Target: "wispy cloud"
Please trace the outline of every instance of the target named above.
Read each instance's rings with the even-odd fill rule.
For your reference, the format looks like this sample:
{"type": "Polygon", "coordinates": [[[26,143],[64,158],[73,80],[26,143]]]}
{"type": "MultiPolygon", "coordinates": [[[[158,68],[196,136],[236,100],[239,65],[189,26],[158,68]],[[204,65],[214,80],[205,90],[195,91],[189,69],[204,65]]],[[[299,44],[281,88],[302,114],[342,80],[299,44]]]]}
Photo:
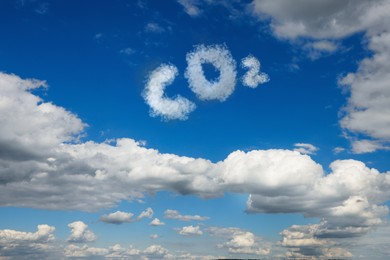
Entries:
{"type": "Polygon", "coordinates": [[[294,148],[294,151],[296,151],[302,154],[314,154],[320,149],[314,146],[314,145],[306,143],[297,143],[293,145],[297,148],[294,148]]]}
{"type": "Polygon", "coordinates": [[[201,11],[199,7],[198,8],[199,1],[197,0],[178,0],[177,2],[183,6],[186,13],[191,16],[194,17],[199,16],[201,13],[201,11]]]}
{"type": "Polygon", "coordinates": [[[182,221],[202,221],[210,219],[208,218],[210,217],[195,215],[183,215],[178,211],[169,209],[164,212],[164,217],[168,219],[174,219],[182,221]]]}

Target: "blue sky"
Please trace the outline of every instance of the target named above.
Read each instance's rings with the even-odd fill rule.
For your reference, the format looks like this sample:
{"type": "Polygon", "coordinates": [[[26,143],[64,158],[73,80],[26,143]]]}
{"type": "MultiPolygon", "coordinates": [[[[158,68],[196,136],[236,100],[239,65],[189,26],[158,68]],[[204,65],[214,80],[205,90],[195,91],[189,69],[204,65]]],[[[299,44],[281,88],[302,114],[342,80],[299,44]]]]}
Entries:
{"type": "Polygon", "coordinates": [[[385,25],[390,23],[390,4],[386,1],[285,1],[241,0],[223,1],[202,0],[76,1],[46,0],[8,0],[0,2],[0,241],[0,256],[18,259],[45,258],[68,258],[191,259],[238,258],[329,257],[386,259],[389,230],[388,223],[390,122],[389,33],[385,25]],[[243,58],[251,57],[244,66],[243,58]]]}

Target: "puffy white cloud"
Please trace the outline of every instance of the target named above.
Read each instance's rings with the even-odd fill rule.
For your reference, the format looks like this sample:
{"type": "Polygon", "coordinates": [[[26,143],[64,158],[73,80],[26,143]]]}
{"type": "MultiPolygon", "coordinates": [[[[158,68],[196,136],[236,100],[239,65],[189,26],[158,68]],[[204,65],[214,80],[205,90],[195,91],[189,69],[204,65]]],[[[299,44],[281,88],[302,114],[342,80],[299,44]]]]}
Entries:
{"type": "Polygon", "coordinates": [[[247,68],[249,71],[245,73],[242,79],[243,86],[247,86],[251,88],[255,88],[260,84],[266,83],[270,80],[268,75],[266,73],[260,72],[260,61],[255,57],[251,55],[246,56],[243,60],[242,58],[241,65],[243,68],[247,68]]]}
{"type": "Polygon", "coordinates": [[[149,74],[148,80],[143,93],[143,96],[147,104],[150,106],[151,110],[150,112],[152,116],[161,116],[163,119],[168,120],[176,119],[185,120],[188,118],[188,114],[192,112],[196,107],[194,103],[183,97],[179,95],[172,99],[167,97],[164,92],[165,88],[172,83],[174,79],[178,73],[178,69],[173,65],[162,64],[157,68],[149,74]]]}
{"type": "Polygon", "coordinates": [[[237,254],[256,255],[269,255],[271,252],[271,245],[267,242],[263,241],[260,237],[255,236],[252,232],[247,231],[237,228],[228,228],[214,227],[210,227],[206,230],[211,236],[222,237],[228,241],[224,243],[217,246],[220,248],[226,248],[229,253],[237,254]]]}
{"type": "Polygon", "coordinates": [[[92,242],[96,240],[96,236],[93,232],[88,229],[88,225],[81,221],[76,221],[69,224],[68,225],[69,228],[71,228],[71,234],[68,238],[67,241],[71,243],[79,243],[92,242]]]}
{"type": "Polygon", "coordinates": [[[312,144],[302,143],[297,143],[293,145],[297,148],[294,148],[294,151],[296,151],[302,154],[315,154],[319,149],[313,145],[312,144]]]}
{"type": "Polygon", "coordinates": [[[187,63],[188,65],[185,74],[185,76],[188,80],[190,88],[197,96],[200,100],[212,100],[216,99],[220,101],[225,101],[234,91],[236,83],[236,63],[227,47],[223,45],[211,45],[207,46],[203,45],[197,45],[194,51],[188,53],[186,57],[187,63]],[[216,80],[210,81],[205,77],[202,65],[205,63],[210,63],[220,72],[219,76],[216,80]]]}
{"type": "Polygon", "coordinates": [[[153,209],[149,207],[150,208],[148,208],[142,212],[140,214],[137,218],[138,220],[142,220],[144,218],[152,218],[154,213],[153,209]]]}
{"type": "Polygon", "coordinates": [[[160,245],[152,245],[148,247],[142,252],[148,257],[157,257],[162,258],[166,255],[167,255],[169,251],[160,245]]]}
{"type": "Polygon", "coordinates": [[[71,244],[67,246],[66,246],[64,250],[64,255],[67,257],[89,257],[104,256],[109,253],[109,250],[105,248],[91,247],[87,245],[78,246],[78,245],[71,244]]]}
{"type": "Polygon", "coordinates": [[[198,0],[178,0],[177,2],[184,7],[185,12],[192,17],[195,17],[200,15],[201,13],[201,11],[197,5],[198,3],[199,5],[198,0]]]}
{"type": "Polygon", "coordinates": [[[0,231],[0,255],[6,258],[6,257],[19,258],[27,257],[30,258],[39,258],[39,256],[47,254],[52,254],[55,250],[55,238],[54,234],[55,230],[55,227],[43,224],[37,226],[37,231],[33,233],[6,229],[0,231]]]}
{"type": "Polygon", "coordinates": [[[149,224],[149,225],[154,226],[161,226],[165,225],[165,223],[161,221],[157,218],[154,218],[149,224]]]}
{"type": "Polygon", "coordinates": [[[199,226],[195,226],[189,225],[191,226],[185,226],[178,230],[178,234],[185,236],[199,236],[203,234],[199,226]]]}
{"type": "Polygon", "coordinates": [[[170,209],[169,209],[164,212],[164,217],[170,219],[174,219],[184,221],[202,221],[210,219],[208,218],[210,217],[195,215],[181,215],[179,211],[170,209]]]}
{"type": "MultiPolygon", "coordinates": [[[[39,97],[31,93],[32,90],[47,86],[46,82],[33,79],[23,80],[18,76],[11,74],[7,74],[0,72],[0,153],[1,159],[8,159],[21,161],[40,157],[44,151],[65,142],[69,142],[76,141],[86,125],[76,116],[68,111],[51,103],[45,102],[39,97]]],[[[24,177],[17,174],[12,178],[19,179],[24,177]]],[[[2,173],[2,177],[0,177],[0,183],[3,178],[5,173],[2,173]]]]}
{"type": "Polygon", "coordinates": [[[108,214],[109,215],[104,215],[100,217],[100,221],[108,223],[115,224],[129,223],[135,221],[131,218],[135,215],[133,213],[129,213],[120,211],[116,211],[116,212],[108,214]]]}

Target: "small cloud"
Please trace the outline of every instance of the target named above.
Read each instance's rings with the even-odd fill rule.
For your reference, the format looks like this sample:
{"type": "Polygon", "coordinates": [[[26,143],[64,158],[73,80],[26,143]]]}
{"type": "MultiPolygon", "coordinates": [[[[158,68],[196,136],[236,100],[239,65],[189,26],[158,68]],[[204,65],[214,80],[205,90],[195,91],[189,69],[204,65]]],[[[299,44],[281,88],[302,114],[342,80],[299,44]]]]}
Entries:
{"type": "Polygon", "coordinates": [[[210,217],[195,215],[182,215],[178,212],[180,211],[174,210],[169,209],[164,212],[164,217],[168,219],[174,219],[182,221],[202,221],[210,219],[208,218],[210,217]]]}
{"type": "Polygon", "coordinates": [[[345,148],[341,147],[336,147],[333,149],[333,153],[336,154],[338,154],[345,151],[345,148]]]}
{"type": "Polygon", "coordinates": [[[203,232],[201,231],[199,226],[186,226],[184,227],[178,231],[178,234],[185,236],[199,236],[203,234],[203,232]]]}
{"type": "Polygon", "coordinates": [[[184,7],[184,11],[190,16],[193,17],[199,16],[201,13],[201,11],[197,5],[200,3],[196,0],[178,0],[178,3],[182,5],[184,7]]]}
{"type": "Polygon", "coordinates": [[[316,154],[316,150],[317,151],[320,149],[311,144],[303,143],[297,143],[293,145],[297,148],[294,148],[294,151],[296,151],[302,154],[316,154]]]}
{"type": "Polygon", "coordinates": [[[81,243],[92,242],[96,240],[96,236],[93,232],[88,229],[88,225],[81,221],[77,221],[69,224],[68,225],[68,226],[71,230],[71,234],[67,240],[70,243],[81,243]]]}
{"type": "Polygon", "coordinates": [[[49,11],[49,3],[45,2],[41,3],[40,3],[38,7],[35,10],[36,13],[42,15],[47,14],[49,11]]]}
{"type": "Polygon", "coordinates": [[[140,221],[144,218],[150,218],[152,217],[154,213],[152,208],[147,208],[147,209],[140,213],[138,217],[134,219],[133,218],[134,214],[129,212],[116,211],[116,212],[108,214],[109,215],[104,215],[100,217],[100,221],[111,224],[117,224],[117,225],[125,223],[130,223],[140,221]]]}
{"type": "Polygon", "coordinates": [[[97,40],[101,39],[103,36],[103,34],[102,33],[98,33],[94,35],[94,38],[97,40]]]}
{"type": "Polygon", "coordinates": [[[165,223],[160,221],[158,218],[154,218],[149,224],[149,225],[154,226],[161,226],[165,225],[165,223]]]}
{"type": "Polygon", "coordinates": [[[147,32],[158,33],[162,33],[166,31],[163,27],[156,23],[150,22],[152,23],[148,23],[145,27],[145,31],[147,32]]]}
{"type": "Polygon", "coordinates": [[[156,239],[159,238],[159,235],[157,234],[154,234],[150,235],[151,240],[152,239],[156,239]]]}
{"type": "Polygon", "coordinates": [[[135,53],[136,51],[134,49],[127,47],[129,48],[127,48],[120,50],[120,53],[124,54],[129,56],[135,53]]]}
{"type": "Polygon", "coordinates": [[[154,213],[153,209],[149,207],[150,208],[148,208],[144,211],[140,213],[140,215],[136,218],[139,220],[140,220],[144,218],[152,218],[152,217],[154,213]]]}
{"type": "Polygon", "coordinates": [[[120,211],[116,211],[116,212],[106,215],[104,215],[100,217],[100,221],[112,224],[117,224],[117,225],[125,223],[130,223],[135,221],[131,218],[135,215],[133,213],[129,213],[120,211]]]}
{"type": "Polygon", "coordinates": [[[310,59],[315,60],[323,56],[331,54],[337,51],[339,48],[338,44],[332,41],[324,40],[320,40],[322,41],[317,41],[308,43],[303,46],[303,49],[306,50],[310,59]]]}

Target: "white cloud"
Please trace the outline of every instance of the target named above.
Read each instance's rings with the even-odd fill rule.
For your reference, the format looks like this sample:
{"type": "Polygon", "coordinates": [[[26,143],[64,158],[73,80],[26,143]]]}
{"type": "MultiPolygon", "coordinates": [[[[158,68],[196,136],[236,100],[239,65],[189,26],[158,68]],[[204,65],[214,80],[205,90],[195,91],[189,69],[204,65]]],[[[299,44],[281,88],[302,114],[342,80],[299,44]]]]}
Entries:
{"type": "Polygon", "coordinates": [[[345,148],[341,147],[336,147],[333,149],[333,153],[336,154],[338,154],[345,151],[345,148]]]}
{"type": "MultiPolygon", "coordinates": [[[[308,156],[290,150],[256,150],[248,152],[234,151],[224,160],[214,163],[203,158],[198,159],[170,154],[162,154],[157,150],[147,148],[131,139],[119,139],[114,142],[95,143],[91,142],[72,143],[82,131],[84,124],[73,114],[60,107],[50,104],[50,113],[44,115],[40,107],[46,103],[28,91],[43,83],[35,80],[23,80],[14,75],[0,76],[5,86],[1,88],[0,161],[2,166],[0,172],[2,187],[0,191],[0,204],[6,206],[16,206],[51,209],[61,209],[90,211],[112,207],[121,201],[133,198],[140,199],[145,192],[172,191],[181,194],[192,194],[204,197],[220,196],[227,192],[251,194],[246,205],[249,212],[272,213],[300,213],[306,216],[324,219],[320,236],[335,239],[362,236],[385,221],[389,209],[384,204],[390,197],[390,172],[381,173],[374,169],[369,168],[362,162],[351,160],[343,160],[332,162],[329,174],[308,156]],[[25,122],[29,123],[28,129],[25,122]]],[[[93,241],[96,237],[82,221],[69,224],[73,231],[68,241],[79,242],[93,241]]],[[[205,220],[205,217],[182,215],[178,212],[171,212],[178,219],[187,219],[195,221],[205,220]]]]}
{"type": "Polygon", "coordinates": [[[271,247],[269,243],[264,241],[259,237],[255,236],[252,232],[247,231],[237,228],[230,228],[212,227],[208,227],[207,232],[212,236],[221,237],[227,240],[225,243],[218,245],[219,248],[226,248],[229,253],[237,254],[258,255],[269,255],[271,252],[271,247]]]}
{"type": "Polygon", "coordinates": [[[79,243],[92,242],[96,240],[96,236],[93,232],[88,229],[88,225],[81,221],[76,221],[69,224],[68,225],[69,228],[71,228],[71,234],[67,240],[68,242],[73,243],[79,243]]]}
{"type": "Polygon", "coordinates": [[[135,50],[129,47],[121,50],[120,49],[120,53],[122,53],[129,56],[132,55],[136,52],[135,50]]]}
{"type": "Polygon", "coordinates": [[[149,225],[154,226],[161,226],[165,225],[165,223],[160,221],[158,218],[154,218],[149,224],[149,225]]]}
{"type": "Polygon", "coordinates": [[[320,149],[311,144],[303,143],[297,143],[293,145],[297,148],[294,148],[294,151],[296,151],[302,154],[314,154],[320,149]]]}
{"type": "Polygon", "coordinates": [[[199,4],[198,1],[199,0],[178,0],[178,3],[182,5],[183,6],[185,11],[189,16],[194,17],[199,16],[201,13],[201,11],[197,5],[199,4]]]}
{"type": "Polygon", "coordinates": [[[169,209],[164,212],[164,217],[170,219],[174,219],[184,221],[202,221],[210,219],[208,218],[210,217],[195,215],[181,215],[179,211],[169,209]]]}
{"type": "Polygon", "coordinates": [[[73,244],[69,244],[64,250],[64,255],[67,257],[79,257],[104,256],[109,253],[109,249],[104,248],[91,247],[87,245],[78,246],[73,244]]]}
{"type": "Polygon", "coordinates": [[[260,84],[266,83],[270,80],[268,75],[266,73],[260,72],[260,61],[255,57],[251,55],[246,56],[243,60],[242,58],[241,65],[243,68],[247,68],[249,71],[245,73],[242,79],[242,84],[251,88],[255,88],[260,84]]]}
{"type": "Polygon", "coordinates": [[[188,118],[188,114],[192,112],[196,107],[194,103],[183,97],[179,95],[172,99],[167,97],[164,92],[165,88],[172,83],[178,72],[176,66],[163,64],[161,65],[150,74],[144,91],[143,96],[147,104],[150,106],[151,110],[150,112],[152,116],[161,116],[163,119],[168,120],[176,119],[185,120],[188,118]]]}
{"type": "Polygon", "coordinates": [[[140,220],[142,220],[144,218],[152,218],[154,213],[153,209],[149,207],[150,208],[148,208],[142,212],[140,214],[137,219],[140,220]]]}
{"type": "Polygon", "coordinates": [[[151,240],[152,239],[156,239],[159,238],[159,235],[157,234],[154,234],[150,235],[151,240]]]}
{"type": "Polygon", "coordinates": [[[7,257],[18,258],[28,257],[31,258],[37,258],[43,254],[52,254],[55,250],[55,237],[54,235],[55,227],[43,224],[37,226],[37,231],[33,233],[6,229],[0,231],[0,254],[7,259],[7,257]]]}
{"type": "Polygon", "coordinates": [[[162,33],[166,31],[162,26],[156,23],[151,22],[147,24],[146,23],[145,30],[147,32],[158,33],[162,33]]]}
{"type": "Polygon", "coordinates": [[[133,213],[129,213],[120,211],[116,211],[116,212],[108,214],[109,215],[104,215],[100,217],[100,221],[108,223],[115,224],[129,223],[135,221],[131,218],[135,215],[133,213]]]}
{"type": "Polygon", "coordinates": [[[340,79],[339,84],[348,88],[350,94],[347,105],[343,111],[344,115],[340,121],[340,125],[351,134],[363,135],[362,139],[372,138],[374,143],[380,141],[382,145],[372,146],[368,149],[357,149],[358,152],[371,152],[385,148],[390,141],[390,90],[389,86],[390,76],[390,55],[388,48],[390,41],[390,34],[386,25],[390,22],[390,3],[386,1],[356,1],[350,0],[340,1],[336,0],[324,1],[312,1],[308,0],[290,1],[277,0],[273,1],[254,0],[251,5],[254,14],[262,19],[270,17],[272,31],[278,37],[293,40],[303,37],[314,40],[309,49],[331,52],[335,49],[335,41],[358,32],[364,32],[368,50],[374,54],[362,60],[356,72],[350,73],[340,79]]]}
{"type": "Polygon", "coordinates": [[[332,41],[326,40],[317,40],[319,41],[310,42],[304,45],[302,48],[308,52],[308,56],[313,60],[317,59],[325,55],[328,55],[333,53],[337,51],[339,46],[338,45],[338,44],[332,41]]]}
{"type": "Polygon", "coordinates": [[[134,219],[134,217],[133,219],[134,214],[129,212],[116,211],[116,212],[101,216],[100,221],[112,224],[118,224],[129,223],[133,222],[140,221],[145,218],[150,218],[152,217],[154,213],[153,209],[149,207],[147,209],[140,213],[138,217],[134,219]]]}
{"type": "Polygon", "coordinates": [[[179,234],[185,236],[199,236],[203,234],[203,232],[201,231],[199,226],[195,226],[189,225],[191,226],[185,226],[183,227],[179,230],[178,231],[179,234]]]}
{"type": "Polygon", "coordinates": [[[223,45],[211,45],[207,46],[203,45],[198,45],[193,52],[188,53],[186,57],[187,63],[188,65],[185,74],[185,76],[188,80],[190,88],[197,96],[200,100],[212,100],[216,99],[220,101],[224,101],[233,93],[236,83],[236,63],[228,49],[223,45]],[[220,73],[218,79],[212,81],[206,80],[202,66],[205,63],[211,63],[220,73]]]}
{"type": "Polygon", "coordinates": [[[390,148],[386,146],[385,146],[378,141],[365,139],[363,140],[358,140],[352,141],[352,152],[358,154],[365,153],[369,153],[373,152],[377,150],[387,150],[390,148]]]}
{"type": "Polygon", "coordinates": [[[160,245],[152,245],[148,247],[142,252],[147,256],[150,257],[158,257],[162,258],[163,256],[167,255],[169,251],[160,245]]]}

